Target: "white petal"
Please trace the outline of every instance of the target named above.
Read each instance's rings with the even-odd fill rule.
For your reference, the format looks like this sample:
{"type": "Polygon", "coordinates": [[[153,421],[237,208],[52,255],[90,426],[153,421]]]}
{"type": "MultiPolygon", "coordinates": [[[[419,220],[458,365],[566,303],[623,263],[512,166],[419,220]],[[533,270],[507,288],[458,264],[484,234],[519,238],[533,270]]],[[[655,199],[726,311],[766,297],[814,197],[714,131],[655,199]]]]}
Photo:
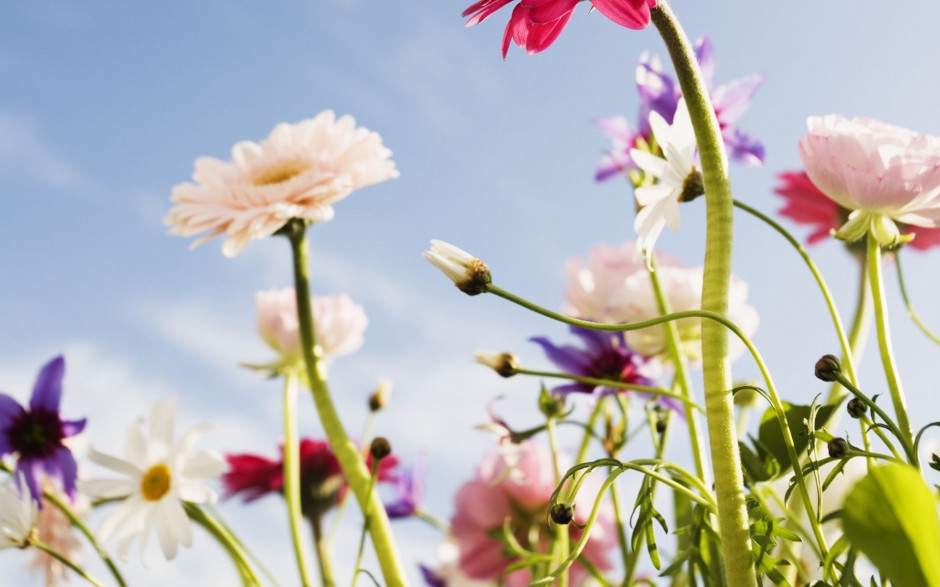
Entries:
{"type": "Polygon", "coordinates": [[[93,499],[110,499],[127,497],[136,491],[139,486],[139,479],[93,479],[89,480],[78,480],[78,489],[84,494],[93,499]]]}
{"type": "Polygon", "coordinates": [[[657,178],[663,175],[667,166],[667,161],[646,151],[635,149],[631,149],[630,154],[631,158],[637,166],[647,173],[657,178]]]}
{"type": "Polygon", "coordinates": [[[129,476],[138,478],[143,475],[144,471],[128,461],[99,452],[93,448],[90,448],[88,454],[89,460],[103,466],[118,472],[129,476]]]}

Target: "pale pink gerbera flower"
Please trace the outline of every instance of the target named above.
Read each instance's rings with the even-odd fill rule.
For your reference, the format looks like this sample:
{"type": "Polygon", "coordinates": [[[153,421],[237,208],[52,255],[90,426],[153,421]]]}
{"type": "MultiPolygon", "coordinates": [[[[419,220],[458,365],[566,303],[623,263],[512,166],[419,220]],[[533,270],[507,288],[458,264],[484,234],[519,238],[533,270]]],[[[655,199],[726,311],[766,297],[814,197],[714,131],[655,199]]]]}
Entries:
{"type": "MultiPolygon", "coordinates": [[[[317,346],[322,360],[327,364],[335,357],[351,354],[362,347],[364,340],[364,332],[368,325],[368,319],[363,308],[346,295],[316,296],[311,298],[317,346]]],[[[281,356],[276,363],[265,367],[294,367],[302,358],[295,289],[291,288],[258,292],[256,299],[256,306],[259,334],[281,356]]]]}
{"type": "Polygon", "coordinates": [[[377,133],[355,126],[355,120],[349,115],[337,119],[332,111],[327,110],[310,119],[294,124],[278,124],[267,138],[259,143],[244,141],[233,146],[231,162],[204,156],[196,160],[192,183],[179,184],[173,190],[171,198],[175,205],[164,220],[170,227],[170,234],[186,236],[207,232],[194,246],[220,235],[227,234],[222,253],[233,258],[251,240],[268,238],[294,218],[323,223],[333,217],[332,203],[347,197],[353,190],[399,176],[390,154],[377,133]]]}

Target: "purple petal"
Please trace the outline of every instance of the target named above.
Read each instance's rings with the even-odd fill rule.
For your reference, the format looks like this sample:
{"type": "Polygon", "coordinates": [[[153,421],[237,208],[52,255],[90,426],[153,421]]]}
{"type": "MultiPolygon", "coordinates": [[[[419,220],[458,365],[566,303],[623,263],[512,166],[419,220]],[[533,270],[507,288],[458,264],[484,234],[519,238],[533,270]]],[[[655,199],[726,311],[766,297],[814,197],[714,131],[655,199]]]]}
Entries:
{"type": "Polygon", "coordinates": [[[623,176],[631,169],[636,166],[627,154],[617,155],[608,152],[599,165],[594,176],[595,181],[600,182],[605,181],[615,176],[623,176]]]}
{"type": "Polygon", "coordinates": [[[42,499],[42,492],[38,482],[39,475],[41,474],[43,466],[42,460],[26,458],[20,458],[17,463],[16,470],[17,475],[22,475],[31,494],[41,507],[42,499]]]}
{"type": "Polygon", "coordinates": [[[707,88],[710,91],[713,86],[716,64],[712,42],[707,35],[703,35],[695,42],[695,53],[707,88]]]}
{"type": "Polygon", "coordinates": [[[44,460],[45,470],[49,476],[58,478],[61,482],[63,490],[73,501],[76,493],[77,464],[70,450],[65,447],[59,447],[51,456],[44,460]]]}
{"type": "Polygon", "coordinates": [[[616,336],[611,333],[573,326],[570,326],[571,333],[580,338],[585,344],[591,354],[597,354],[613,347],[611,336],[616,336]]]}
{"type": "Polygon", "coordinates": [[[80,434],[84,429],[87,422],[87,417],[79,420],[72,420],[62,421],[62,435],[66,438],[80,434]]]}
{"type": "Polygon", "coordinates": [[[639,121],[639,132],[646,137],[651,131],[649,124],[649,114],[654,111],[660,114],[667,121],[672,121],[679,101],[679,92],[673,79],[659,68],[658,64],[649,57],[638,61],[636,75],[638,92],[640,96],[639,121]]]}
{"type": "Polygon", "coordinates": [[[558,347],[544,337],[532,337],[530,341],[539,344],[550,360],[559,368],[568,373],[575,374],[579,374],[583,372],[586,366],[590,364],[590,358],[581,350],[570,346],[558,347]]]}
{"type": "Polygon", "coordinates": [[[35,383],[30,401],[30,411],[42,409],[52,412],[58,412],[61,395],[61,385],[65,367],[64,358],[60,355],[48,362],[41,370],[35,383]]]}
{"type": "Polygon", "coordinates": [[[22,417],[25,411],[23,407],[11,396],[4,394],[0,394],[0,430],[7,428],[15,419],[22,417]]]}
{"type": "Polygon", "coordinates": [[[416,512],[416,504],[408,499],[401,498],[391,503],[385,505],[386,513],[390,519],[400,519],[410,517],[416,512]]]}
{"type": "Polygon", "coordinates": [[[552,392],[557,394],[580,393],[591,393],[593,388],[586,384],[576,382],[561,385],[552,389],[552,392]]]}
{"type": "Polygon", "coordinates": [[[765,153],[764,146],[759,142],[748,135],[735,128],[736,129],[727,129],[723,134],[724,141],[732,159],[753,166],[761,166],[765,158],[765,153]]]}
{"type": "Polygon", "coordinates": [[[428,587],[446,587],[446,582],[444,578],[428,567],[424,565],[419,565],[420,571],[425,582],[428,587]]]}
{"type": "Polygon", "coordinates": [[[764,81],[765,76],[761,74],[753,74],[732,81],[717,88],[712,94],[712,99],[715,110],[722,127],[733,126],[748,109],[754,95],[764,81]]]}

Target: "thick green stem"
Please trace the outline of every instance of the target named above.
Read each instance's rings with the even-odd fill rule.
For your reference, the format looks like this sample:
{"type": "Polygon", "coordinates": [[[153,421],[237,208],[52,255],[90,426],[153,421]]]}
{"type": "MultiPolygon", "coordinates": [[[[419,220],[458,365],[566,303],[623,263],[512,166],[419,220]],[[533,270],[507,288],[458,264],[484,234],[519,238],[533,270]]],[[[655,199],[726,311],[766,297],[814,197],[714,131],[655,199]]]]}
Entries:
{"type": "MultiPolygon", "coordinates": [[[[569,527],[567,524],[556,524],[556,543],[552,550],[552,554],[553,564],[559,563],[567,558],[570,550],[569,527]]],[[[552,457],[555,480],[556,485],[560,483],[562,475],[559,462],[559,452],[556,427],[554,418],[549,417],[546,424],[552,457]]],[[[566,573],[559,577],[559,587],[567,587],[568,583],[568,574],[566,573]]]]}
{"type": "MultiPolygon", "coordinates": [[[[307,560],[307,551],[304,547],[301,537],[302,512],[300,494],[300,460],[296,410],[297,397],[296,380],[292,375],[286,375],[284,385],[284,407],[283,411],[284,425],[283,458],[284,496],[287,504],[291,538],[302,586],[307,587],[311,585],[309,578],[309,564],[307,560]]],[[[324,585],[328,584],[324,579],[324,585]]]]}
{"type": "MultiPolygon", "coordinates": [[[[704,181],[707,223],[702,298],[702,309],[724,316],[727,312],[730,281],[733,232],[733,202],[725,152],[718,122],[691,45],[667,3],[661,0],[652,11],[652,20],[663,38],[670,54],[695,131],[704,181]]],[[[728,583],[737,587],[756,586],[756,576],[753,566],[741,464],[734,419],[727,331],[718,324],[707,321],[702,324],[702,341],[706,415],[718,506],[718,519],[721,536],[721,550],[728,583]]]]}
{"type": "Polygon", "coordinates": [[[347,435],[332,400],[317,356],[307,268],[306,226],[302,221],[294,220],[285,228],[292,247],[296,296],[302,349],[309,384],[318,413],[329,443],[339,462],[346,480],[363,513],[371,511],[369,529],[373,545],[387,587],[406,586],[405,576],[398,557],[388,518],[382,503],[370,482],[371,476],[355,445],[347,435]]]}
{"type": "MultiPolygon", "coordinates": [[[[875,312],[877,336],[879,348],[886,377],[896,415],[898,427],[903,436],[900,440],[913,447],[913,437],[911,425],[908,417],[905,398],[897,372],[891,344],[887,311],[881,269],[881,247],[873,235],[869,234],[868,239],[868,269],[875,312]]],[[[912,464],[917,465],[917,454],[911,454],[912,464]]]]}
{"type": "Polygon", "coordinates": [[[310,520],[311,527],[314,543],[314,548],[319,566],[321,582],[323,587],[333,587],[335,583],[332,564],[332,556],[329,539],[325,537],[322,527],[322,517],[316,516],[310,520]]]}

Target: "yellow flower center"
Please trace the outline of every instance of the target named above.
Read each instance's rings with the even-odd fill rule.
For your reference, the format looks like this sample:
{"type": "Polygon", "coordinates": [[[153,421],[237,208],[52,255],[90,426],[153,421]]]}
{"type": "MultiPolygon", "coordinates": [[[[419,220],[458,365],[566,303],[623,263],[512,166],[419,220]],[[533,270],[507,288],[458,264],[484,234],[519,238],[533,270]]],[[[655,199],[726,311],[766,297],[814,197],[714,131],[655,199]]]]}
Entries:
{"type": "Polygon", "coordinates": [[[302,162],[294,161],[290,162],[281,162],[273,166],[263,170],[255,176],[252,182],[255,186],[262,186],[278,184],[289,180],[299,175],[308,169],[310,166],[302,162]]]}
{"type": "Polygon", "coordinates": [[[171,483],[171,473],[169,467],[164,464],[159,464],[153,466],[145,472],[141,479],[141,492],[145,499],[149,501],[158,501],[169,491],[171,483]]]}

